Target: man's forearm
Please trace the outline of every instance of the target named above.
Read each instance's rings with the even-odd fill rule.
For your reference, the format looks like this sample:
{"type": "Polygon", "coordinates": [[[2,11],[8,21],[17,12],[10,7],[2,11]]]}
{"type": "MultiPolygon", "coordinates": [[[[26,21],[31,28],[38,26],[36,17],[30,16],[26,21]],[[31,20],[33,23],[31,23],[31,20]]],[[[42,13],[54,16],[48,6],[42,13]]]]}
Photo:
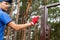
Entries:
{"type": "Polygon", "coordinates": [[[18,30],[25,28],[32,26],[31,23],[27,23],[25,24],[17,24],[16,27],[20,28],[18,30]]]}
{"type": "Polygon", "coordinates": [[[8,25],[8,26],[14,28],[12,29],[18,30],[29,27],[31,26],[31,23],[21,24],[17,24],[13,22],[10,22],[8,25]]]}
{"type": "Polygon", "coordinates": [[[13,29],[18,30],[29,27],[36,24],[37,23],[40,16],[36,16],[33,18],[32,19],[30,23],[22,24],[17,24],[13,22],[13,21],[8,24],[8,26],[12,27],[13,29]]]}

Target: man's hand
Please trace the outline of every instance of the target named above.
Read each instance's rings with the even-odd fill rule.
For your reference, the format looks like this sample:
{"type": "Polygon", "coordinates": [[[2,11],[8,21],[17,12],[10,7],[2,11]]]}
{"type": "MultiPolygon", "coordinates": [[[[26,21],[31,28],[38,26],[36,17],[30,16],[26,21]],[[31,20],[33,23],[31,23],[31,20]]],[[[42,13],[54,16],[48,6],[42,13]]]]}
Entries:
{"type": "Polygon", "coordinates": [[[38,18],[39,20],[40,16],[34,16],[31,21],[31,25],[35,25],[38,21],[38,18]]]}

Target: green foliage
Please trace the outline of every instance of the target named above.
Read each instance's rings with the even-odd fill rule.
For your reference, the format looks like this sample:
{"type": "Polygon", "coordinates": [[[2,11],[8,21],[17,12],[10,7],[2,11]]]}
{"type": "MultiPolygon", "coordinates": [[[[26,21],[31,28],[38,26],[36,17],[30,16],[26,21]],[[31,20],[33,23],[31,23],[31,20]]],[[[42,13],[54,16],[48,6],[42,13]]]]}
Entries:
{"type": "MultiPolygon", "coordinates": [[[[51,40],[60,40],[60,8],[56,6],[56,7],[51,7],[51,8],[50,7],[48,12],[48,16],[50,18],[50,21],[49,21],[51,26],[51,40]],[[59,19],[59,21],[57,20],[57,18],[59,19]],[[53,22],[51,22],[51,19],[53,22]],[[54,19],[56,20],[54,21],[54,19]],[[58,18],[59,17],[59,18],[58,18]],[[56,22],[55,22],[56,21],[56,22]],[[52,30],[53,29],[53,30],[52,30]]],[[[53,3],[58,2],[57,0],[54,0],[54,2],[53,3]]]]}
{"type": "MultiPolygon", "coordinates": [[[[48,22],[51,25],[51,40],[60,40],[60,8],[57,7],[52,7],[48,9],[49,11],[48,11],[48,18],[50,18],[50,20],[48,22]],[[57,19],[59,17],[59,21],[57,21],[57,19]],[[51,19],[53,22],[51,22],[51,19]],[[56,20],[54,21],[54,19],[56,20]],[[56,22],[55,21],[56,21],[56,22]]],[[[29,13],[28,13],[30,17],[28,18],[29,20],[29,21],[31,16],[30,15],[34,13],[35,15],[41,15],[41,13],[40,12],[41,10],[38,10],[38,9],[40,5],[48,5],[48,4],[56,3],[59,2],[59,0],[47,0],[47,1],[44,1],[44,0],[32,0],[31,10],[29,10],[29,13]],[[34,12],[36,12],[36,14],[34,12]],[[30,14],[29,13],[30,13],[30,14]]],[[[25,14],[24,13],[26,12],[26,8],[27,8],[27,2],[28,0],[21,0],[20,2],[22,2],[22,6],[20,7],[20,14],[19,17],[21,17],[19,18],[20,19],[19,22],[24,20],[23,19],[25,20],[25,18],[23,18],[25,14]],[[20,18],[23,18],[22,20],[20,18]]],[[[37,26],[34,26],[34,28],[31,28],[30,31],[32,30],[33,33],[32,40],[35,40],[36,34],[38,35],[38,40],[40,40],[39,36],[40,37],[40,30],[38,30],[38,32],[36,31],[38,28],[34,29],[35,27],[37,27],[37,26]]],[[[29,30],[29,29],[28,29],[29,30]]],[[[28,32],[27,33],[28,33],[28,32]]],[[[28,36],[28,35],[27,36],[28,36]]]]}
{"type": "Polygon", "coordinates": [[[20,12],[24,10],[25,12],[27,5],[27,0],[22,0],[21,3],[22,1],[22,6],[20,8],[20,12]]]}
{"type": "MultiPolygon", "coordinates": [[[[47,10],[49,10],[48,13],[48,18],[50,18],[50,22],[49,20],[48,22],[51,26],[51,40],[60,40],[60,28],[59,30],[60,26],[60,21],[57,21],[57,18],[60,17],[60,8],[56,7],[52,7],[47,10]],[[53,21],[52,23],[51,21],[52,19],[53,21]],[[56,22],[54,20],[55,18],[56,22]],[[53,29],[55,30],[52,30],[53,29]]],[[[46,2],[43,0],[32,0],[32,10],[30,10],[31,12],[30,13],[34,12],[38,13],[35,15],[40,15],[40,10],[38,10],[38,7],[41,5],[46,5],[54,3],[56,3],[60,0],[49,0],[46,2]]],[[[21,8],[21,10],[25,10],[27,5],[26,2],[25,0],[25,2],[21,8]]],[[[35,32],[33,32],[33,36],[32,40],[34,40],[35,36],[35,32]]],[[[40,35],[40,33],[37,34],[40,35]]],[[[33,29],[33,31],[34,31],[34,30],[33,29]]],[[[40,32],[40,31],[39,30],[39,32],[40,32]]],[[[39,39],[39,38],[38,37],[38,39],[39,39]]]]}

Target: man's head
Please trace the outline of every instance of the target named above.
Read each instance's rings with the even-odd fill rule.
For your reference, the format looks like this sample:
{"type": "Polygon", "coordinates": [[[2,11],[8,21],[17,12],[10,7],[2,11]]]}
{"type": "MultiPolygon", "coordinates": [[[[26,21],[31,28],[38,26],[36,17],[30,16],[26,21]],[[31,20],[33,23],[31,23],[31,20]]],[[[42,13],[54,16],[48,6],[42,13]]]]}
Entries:
{"type": "Polygon", "coordinates": [[[12,3],[12,0],[0,0],[0,2],[4,1],[10,3],[12,3]]]}
{"type": "Polygon", "coordinates": [[[0,0],[0,8],[6,11],[8,10],[9,6],[10,3],[11,5],[12,1],[13,0],[0,0]]]}

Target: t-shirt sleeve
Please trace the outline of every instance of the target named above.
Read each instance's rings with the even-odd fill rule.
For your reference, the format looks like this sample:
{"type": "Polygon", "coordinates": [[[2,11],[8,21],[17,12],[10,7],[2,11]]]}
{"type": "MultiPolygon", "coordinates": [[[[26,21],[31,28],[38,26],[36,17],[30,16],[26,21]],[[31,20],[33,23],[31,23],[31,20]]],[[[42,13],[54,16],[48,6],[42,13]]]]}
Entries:
{"type": "Polygon", "coordinates": [[[3,15],[3,12],[1,16],[0,14],[0,20],[6,25],[13,20],[11,18],[8,14],[4,13],[3,15]]]}

